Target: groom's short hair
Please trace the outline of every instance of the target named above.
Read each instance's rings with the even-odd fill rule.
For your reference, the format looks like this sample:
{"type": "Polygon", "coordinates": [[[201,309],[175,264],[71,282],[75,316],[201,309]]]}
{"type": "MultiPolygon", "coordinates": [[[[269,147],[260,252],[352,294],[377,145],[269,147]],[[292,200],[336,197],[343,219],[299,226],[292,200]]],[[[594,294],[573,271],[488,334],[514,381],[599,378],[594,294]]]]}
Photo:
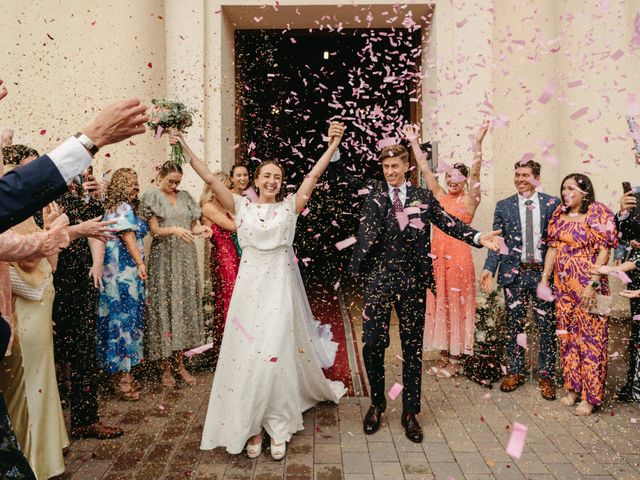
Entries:
{"type": "Polygon", "coordinates": [[[379,160],[381,164],[385,159],[392,158],[400,158],[403,162],[407,163],[409,160],[409,155],[407,149],[402,145],[391,145],[382,149],[379,160]]]}

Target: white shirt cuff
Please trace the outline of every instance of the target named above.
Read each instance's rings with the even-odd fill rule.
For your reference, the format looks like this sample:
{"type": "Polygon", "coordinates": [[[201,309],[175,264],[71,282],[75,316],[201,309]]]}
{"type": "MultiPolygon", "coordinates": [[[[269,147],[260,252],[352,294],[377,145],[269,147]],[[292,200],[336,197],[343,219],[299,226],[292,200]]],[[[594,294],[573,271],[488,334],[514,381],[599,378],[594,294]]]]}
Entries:
{"type": "Polygon", "coordinates": [[[340,160],[341,156],[339,149],[336,149],[336,150],[333,155],[330,161],[331,162],[336,162],[340,160]]]}
{"type": "Polygon", "coordinates": [[[82,173],[92,162],[92,157],[85,147],[83,146],[77,138],[71,137],[66,141],[51,152],[48,155],[56,166],[67,184],[69,184],[74,177],[82,173]]]}
{"type": "Polygon", "coordinates": [[[476,233],[473,240],[475,244],[479,246],[481,245],[480,240],[480,239],[483,234],[482,232],[477,232],[479,233],[476,233]]]}

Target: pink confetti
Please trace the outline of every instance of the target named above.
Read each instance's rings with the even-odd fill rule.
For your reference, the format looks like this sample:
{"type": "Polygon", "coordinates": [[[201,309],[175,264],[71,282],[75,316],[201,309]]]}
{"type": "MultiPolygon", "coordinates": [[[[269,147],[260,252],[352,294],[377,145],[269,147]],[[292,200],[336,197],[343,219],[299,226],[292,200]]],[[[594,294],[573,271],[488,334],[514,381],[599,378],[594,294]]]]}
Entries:
{"type": "Polygon", "coordinates": [[[616,61],[621,58],[624,54],[625,53],[621,50],[619,49],[611,55],[611,58],[615,61],[616,61]]]}
{"type": "Polygon", "coordinates": [[[575,120],[586,114],[588,111],[589,110],[588,107],[582,107],[573,113],[570,117],[571,120],[575,120]]]}
{"type": "Polygon", "coordinates": [[[568,88],[574,88],[583,85],[583,83],[581,80],[577,80],[577,81],[568,82],[567,85],[568,88]]]}
{"type": "Polygon", "coordinates": [[[631,283],[631,278],[624,272],[616,270],[612,270],[610,274],[612,276],[619,278],[622,282],[627,283],[631,283]]]}
{"type": "Polygon", "coordinates": [[[158,141],[160,138],[162,134],[164,129],[163,128],[160,124],[157,128],[156,133],[154,139],[156,141],[158,141]]]}
{"type": "Polygon", "coordinates": [[[388,395],[391,400],[395,400],[396,398],[400,393],[403,389],[403,385],[398,383],[395,383],[388,392],[388,395]]]}
{"type": "Polygon", "coordinates": [[[409,221],[408,214],[404,212],[396,212],[396,215],[399,226],[401,231],[402,231],[406,228],[409,223],[409,221]]]}
{"type": "Polygon", "coordinates": [[[456,26],[457,28],[461,28],[466,24],[468,20],[466,18],[460,21],[461,22],[456,22],[456,26]]]}
{"type": "Polygon", "coordinates": [[[521,347],[525,349],[527,349],[527,334],[525,333],[518,333],[517,336],[516,341],[517,339],[517,344],[521,347]]]}
{"type": "Polygon", "coordinates": [[[276,363],[278,361],[278,357],[271,357],[270,360],[271,363],[276,363]]]}
{"type": "Polygon", "coordinates": [[[255,338],[249,334],[242,324],[237,318],[238,317],[233,317],[231,321],[234,326],[236,326],[245,337],[250,342],[254,340],[255,338]]]}
{"type": "Polygon", "coordinates": [[[588,145],[583,142],[579,140],[575,140],[574,143],[574,145],[584,150],[586,150],[588,149],[588,145]]]}
{"type": "Polygon", "coordinates": [[[545,86],[541,95],[538,100],[539,103],[546,104],[553,96],[557,90],[557,83],[551,79],[545,86]]]}
{"type": "Polygon", "coordinates": [[[542,300],[547,302],[551,302],[555,300],[555,298],[550,287],[547,285],[542,284],[538,284],[536,293],[538,298],[542,300]]]}
{"type": "Polygon", "coordinates": [[[184,352],[184,355],[189,358],[195,355],[200,354],[212,348],[213,348],[213,343],[210,343],[203,345],[184,352]]]}
{"type": "Polygon", "coordinates": [[[509,253],[509,249],[506,244],[503,238],[504,237],[496,237],[497,240],[499,245],[499,253],[503,255],[508,255],[509,253]]]}
{"type": "Polygon", "coordinates": [[[355,236],[352,236],[348,238],[338,242],[335,245],[338,250],[342,250],[356,243],[357,239],[356,240],[355,236]]]}
{"type": "Polygon", "coordinates": [[[392,146],[397,144],[397,139],[394,137],[388,137],[378,141],[377,146],[380,149],[382,149],[389,146],[392,146]]]}
{"type": "Polygon", "coordinates": [[[562,329],[558,329],[557,331],[556,329],[556,335],[567,335],[569,332],[566,330],[562,329]]]}
{"type": "Polygon", "coordinates": [[[528,428],[528,427],[524,425],[517,422],[514,422],[512,427],[511,434],[506,450],[509,455],[519,460],[522,454],[525,444],[528,428]]]}

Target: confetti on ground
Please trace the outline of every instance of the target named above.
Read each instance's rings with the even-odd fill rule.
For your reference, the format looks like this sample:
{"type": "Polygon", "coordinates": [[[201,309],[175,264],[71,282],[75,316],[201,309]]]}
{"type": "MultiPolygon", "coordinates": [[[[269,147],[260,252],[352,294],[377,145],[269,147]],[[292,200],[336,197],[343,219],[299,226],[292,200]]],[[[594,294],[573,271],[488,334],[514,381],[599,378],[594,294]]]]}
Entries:
{"type": "Polygon", "coordinates": [[[524,448],[528,429],[528,427],[524,425],[514,421],[511,431],[511,436],[507,445],[506,452],[511,456],[517,459],[520,459],[524,448]]]}
{"type": "Polygon", "coordinates": [[[395,383],[388,392],[388,395],[391,400],[395,400],[396,398],[404,388],[403,385],[399,384],[400,383],[395,383]]]}

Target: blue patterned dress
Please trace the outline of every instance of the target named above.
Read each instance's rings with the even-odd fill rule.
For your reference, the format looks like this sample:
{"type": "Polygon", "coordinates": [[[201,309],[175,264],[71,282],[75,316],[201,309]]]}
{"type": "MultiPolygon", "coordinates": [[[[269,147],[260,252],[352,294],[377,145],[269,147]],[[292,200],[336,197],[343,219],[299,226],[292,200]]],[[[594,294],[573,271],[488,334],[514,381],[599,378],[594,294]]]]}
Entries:
{"type": "Polygon", "coordinates": [[[135,232],[138,246],[143,253],[143,239],[148,231],[146,223],[137,216],[129,204],[121,203],[114,212],[105,214],[104,220],[117,219],[116,223],[111,226],[117,230],[117,238],[106,241],[103,277],[103,289],[100,294],[97,327],[97,353],[101,368],[111,373],[128,372],[142,361],[143,353],[143,339],[145,296],[144,282],[139,278],[136,265],[120,235],[129,231],[135,232]]]}

